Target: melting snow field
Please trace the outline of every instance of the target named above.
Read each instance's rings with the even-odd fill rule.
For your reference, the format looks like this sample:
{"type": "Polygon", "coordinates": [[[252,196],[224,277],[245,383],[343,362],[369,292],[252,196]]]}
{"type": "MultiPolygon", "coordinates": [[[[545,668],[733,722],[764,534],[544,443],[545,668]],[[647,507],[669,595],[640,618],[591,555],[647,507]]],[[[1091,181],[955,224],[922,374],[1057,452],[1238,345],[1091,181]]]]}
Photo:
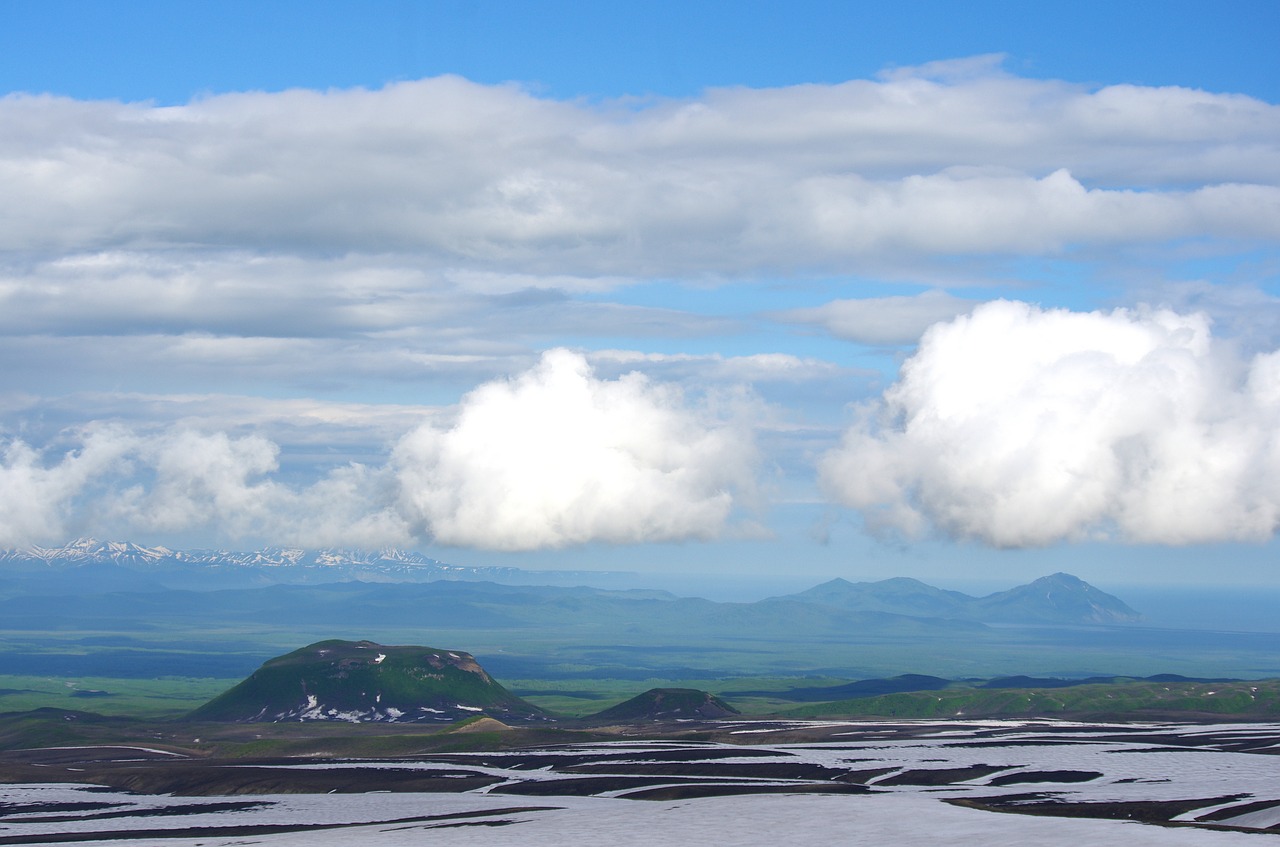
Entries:
{"type": "Polygon", "coordinates": [[[159,755],[148,761],[94,759],[104,782],[142,767],[173,774],[211,773],[231,796],[139,794],[103,785],[55,783],[0,786],[0,844],[112,844],[220,847],[235,845],[518,845],[522,847],[710,842],[746,845],[888,844],[901,845],[968,844],[1210,845],[1263,844],[1280,833],[1280,724],[1218,725],[1030,723],[990,721],[965,723],[718,723],[716,733],[746,743],[622,742],[487,753],[450,753],[413,759],[270,763],[206,762],[159,755]],[[251,789],[265,774],[297,780],[298,791],[333,785],[348,793],[257,793],[251,789]],[[428,792],[405,790],[410,781],[429,778],[446,787],[428,792]]]}

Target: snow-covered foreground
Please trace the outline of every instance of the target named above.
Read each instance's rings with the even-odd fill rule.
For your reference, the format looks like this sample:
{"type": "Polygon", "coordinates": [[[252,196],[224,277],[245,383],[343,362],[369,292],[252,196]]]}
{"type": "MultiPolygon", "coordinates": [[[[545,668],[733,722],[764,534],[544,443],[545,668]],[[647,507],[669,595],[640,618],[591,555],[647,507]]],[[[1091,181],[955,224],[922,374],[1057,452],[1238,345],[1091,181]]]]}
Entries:
{"type": "MultiPolygon", "coordinates": [[[[741,845],[907,845],[972,844],[987,847],[1025,847],[1029,844],[1083,844],[1099,847],[1259,845],[1258,836],[1247,833],[1165,828],[1130,822],[1005,815],[954,807],[923,795],[895,794],[869,796],[795,795],[708,798],[695,801],[644,803],[604,798],[561,798],[544,811],[496,812],[511,805],[492,795],[346,795],[340,798],[263,798],[281,802],[272,818],[320,822],[385,816],[394,819],[479,811],[475,817],[412,823],[383,823],[275,834],[151,838],[134,833],[126,842],[137,847],[309,847],[452,845],[459,847],[576,847],[580,845],[683,844],[714,843],[741,845]]],[[[121,841],[76,841],[39,843],[119,845],[121,841]]]]}
{"type": "MultiPolygon", "coordinates": [[[[995,722],[967,723],[719,724],[720,733],[752,743],[623,742],[489,753],[451,753],[411,760],[305,762],[249,766],[228,762],[207,765],[233,775],[283,771],[307,778],[348,776],[374,786],[402,776],[429,773],[459,782],[459,790],[427,793],[257,794],[193,797],[134,794],[110,787],[54,783],[0,786],[0,844],[98,844],[181,847],[329,845],[517,845],[521,847],[715,842],[744,845],[877,844],[911,845],[962,844],[1216,845],[1265,844],[1280,817],[1280,725],[1116,725],[995,722]],[[1250,832],[1207,829],[1206,825],[1248,828],[1250,832]],[[947,800],[969,801],[982,808],[959,807],[947,800]]],[[[182,764],[159,757],[146,767],[171,768],[182,764]]]]}

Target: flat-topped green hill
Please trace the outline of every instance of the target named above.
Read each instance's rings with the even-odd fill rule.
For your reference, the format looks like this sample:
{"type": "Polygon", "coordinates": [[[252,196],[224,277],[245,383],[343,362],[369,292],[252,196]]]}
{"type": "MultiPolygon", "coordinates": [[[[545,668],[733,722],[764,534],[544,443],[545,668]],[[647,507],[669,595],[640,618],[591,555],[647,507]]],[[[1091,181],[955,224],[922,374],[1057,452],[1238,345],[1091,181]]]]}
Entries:
{"type": "Polygon", "coordinates": [[[469,653],[416,646],[387,646],[368,641],[330,640],[319,642],[265,662],[253,675],[190,714],[192,720],[251,722],[308,721],[312,720],[405,722],[446,721],[483,714],[503,720],[521,720],[545,717],[541,710],[510,693],[490,677],[469,653]]]}

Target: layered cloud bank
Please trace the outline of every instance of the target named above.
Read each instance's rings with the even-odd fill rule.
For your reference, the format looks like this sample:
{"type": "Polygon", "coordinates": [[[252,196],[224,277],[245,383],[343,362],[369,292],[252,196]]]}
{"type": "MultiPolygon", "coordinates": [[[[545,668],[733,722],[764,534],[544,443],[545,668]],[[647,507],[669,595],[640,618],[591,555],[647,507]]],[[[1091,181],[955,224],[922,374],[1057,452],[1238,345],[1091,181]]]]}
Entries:
{"type": "Polygon", "coordinates": [[[884,397],[821,463],[822,482],[832,497],[863,512],[870,526],[917,534],[931,529],[1001,547],[1021,547],[1098,537],[1169,544],[1270,538],[1280,524],[1280,351],[1241,361],[1212,337],[1206,318],[1163,311],[1070,312],[1001,301],[982,305],[970,315],[932,327],[884,397]]]}
{"type": "Polygon", "coordinates": [[[513,379],[485,384],[463,397],[452,425],[425,424],[402,438],[385,466],[346,465],[303,487],[279,481],[279,448],[260,436],[239,437],[181,429],[146,435],[115,427],[99,428],[53,462],[19,441],[9,442],[0,464],[0,546],[17,546],[56,539],[103,524],[141,532],[175,533],[210,528],[232,538],[264,538],[306,545],[355,544],[370,546],[413,543],[414,538],[487,549],[528,550],[597,541],[627,543],[713,538],[723,533],[742,496],[750,494],[757,457],[750,429],[714,410],[689,404],[674,386],[654,383],[634,372],[615,380],[598,379],[580,354],[553,349],[533,369],[513,379]]]}
{"type": "MultiPolygon", "coordinates": [[[[6,141],[0,149],[0,249],[29,257],[152,251],[271,253],[298,256],[415,254],[418,266],[581,278],[814,271],[838,272],[946,255],[1051,254],[1076,245],[1117,246],[1202,236],[1275,239],[1280,232],[1280,108],[1246,97],[1174,88],[1088,87],[1008,76],[989,57],[904,70],[877,80],[771,89],[715,89],[694,100],[589,104],[545,100],[515,86],[486,86],[451,76],[394,84],[378,90],[225,94],[175,108],[11,94],[0,99],[6,141]]],[[[212,287],[193,257],[191,283],[212,287]]],[[[229,303],[245,292],[232,285],[229,303]]]]}

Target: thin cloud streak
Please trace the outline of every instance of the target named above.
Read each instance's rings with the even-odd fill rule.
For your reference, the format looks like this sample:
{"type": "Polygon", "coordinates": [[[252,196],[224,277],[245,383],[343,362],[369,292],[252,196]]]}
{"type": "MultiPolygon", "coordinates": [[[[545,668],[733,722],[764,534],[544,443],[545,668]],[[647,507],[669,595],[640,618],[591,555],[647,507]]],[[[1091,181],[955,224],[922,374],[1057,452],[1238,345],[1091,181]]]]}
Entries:
{"type": "Polygon", "coordinates": [[[887,297],[837,300],[812,308],[791,310],[777,315],[782,321],[821,326],[838,338],[865,344],[878,345],[914,344],[928,327],[967,312],[976,305],[976,301],[955,297],[941,290],[931,290],[917,295],[899,295],[887,297]]]}

